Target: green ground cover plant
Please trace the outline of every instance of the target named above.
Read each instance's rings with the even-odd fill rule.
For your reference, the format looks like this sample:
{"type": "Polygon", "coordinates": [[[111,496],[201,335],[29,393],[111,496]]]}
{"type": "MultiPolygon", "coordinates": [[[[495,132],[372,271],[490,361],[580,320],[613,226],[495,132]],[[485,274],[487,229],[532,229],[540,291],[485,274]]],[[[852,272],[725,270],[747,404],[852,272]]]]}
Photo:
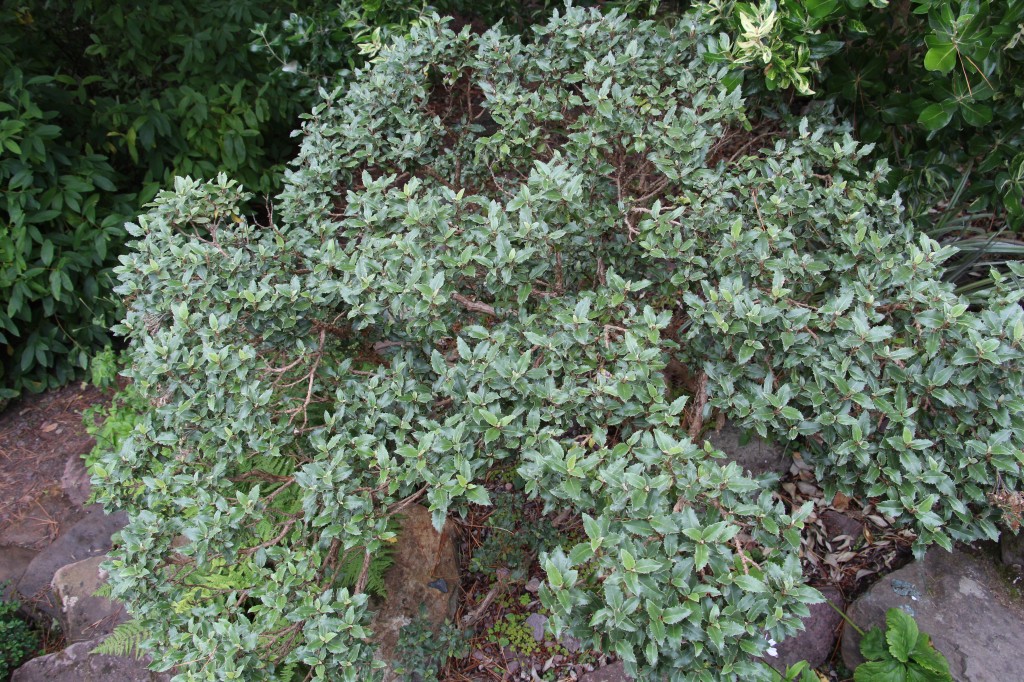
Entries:
{"type": "MultiPolygon", "coordinates": [[[[42,643],[39,633],[33,629],[25,619],[16,613],[20,604],[16,601],[0,598],[0,679],[6,680],[23,662],[42,652],[42,643]]],[[[0,591],[8,588],[8,583],[0,583],[0,591]]]]}
{"type": "Polygon", "coordinates": [[[301,152],[268,226],[255,225],[241,216],[247,195],[225,175],[210,183],[181,177],[130,230],[136,240],[118,270],[128,315],[116,330],[130,339],[128,378],[151,407],[118,450],[97,457],[92,469],[99,499],[130,514],[110,564],[112,592],[148,630],[155,669],[179,668],[179,679],[274,679],[288,665],[308,666],[312,679],[367,680],[372,669],[366,570],[350,585],[338,584],[339,566],[355,551],[367,566],[395,538],[390,518],[415,501],[428,505],[439,528],[448,516],[492,502],[484,481],[493,469],[514,467],[526,495],[581,519],[585,538],[564,539],[539,557],[546,577],[539,594],[553,629],[620,658],[635,678],[685,680],[772,679],[758,655],[796,629],[820,594],[804,584],[799,557],[801,525],[811,508],[788,508],[701,438],[716,414],[802,449],[830,490],[871,498],[883,513],[918,532],[918,547],[999,534],[987,492],[1019,489],[1022,434],[1023,291],[999,274],[974,309],[939,277],[949,251],[915,230],[883,183],[889,167],[824,116],[785,123],[773,144],[746,152],[743,101],[712,49],[718,40],[696,14],[662,25],[571,7],[525,37],[494,30],[478,35],[429,17],[383,49],[347,88],[329,92],[303,125],[301,152]],[[669,398],[663,370],[671,362],[689,368],[695,390],[669,398]],[[227,566],[241,579],[218,579],[227,566]]]}

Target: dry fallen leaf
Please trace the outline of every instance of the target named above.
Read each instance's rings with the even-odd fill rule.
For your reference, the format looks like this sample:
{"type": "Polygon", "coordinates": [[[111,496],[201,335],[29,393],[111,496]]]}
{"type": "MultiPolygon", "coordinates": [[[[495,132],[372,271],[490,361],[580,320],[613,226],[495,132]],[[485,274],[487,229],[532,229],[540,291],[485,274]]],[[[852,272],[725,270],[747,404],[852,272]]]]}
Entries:
{"type": "Polygon", "coordinates": [[[51,423],[53,422],[44,424],[41,428],[41,431],[45,433],[49,433],[53,431],[58,427],[58,423],[51,423]]]}

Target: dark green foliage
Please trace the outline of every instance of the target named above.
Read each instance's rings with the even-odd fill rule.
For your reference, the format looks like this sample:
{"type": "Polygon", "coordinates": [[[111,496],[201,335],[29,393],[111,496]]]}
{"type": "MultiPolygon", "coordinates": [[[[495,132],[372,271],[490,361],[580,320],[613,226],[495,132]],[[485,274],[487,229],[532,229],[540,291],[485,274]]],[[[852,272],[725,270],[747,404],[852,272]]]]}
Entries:
{"type": "Polygon", "coordinates": [[[943,210],[963,211],[987,225],[991,216],[1018,231],[1024,229],[1024,62],[1024,0],[763,0],[759,3],[714,0],[701,6],[735,37],[732,45],[720,44],[718,54],[747,69],[748,90],[794,87],[797,93],[836,100],[843,115],[855,124],[860,139],[878,143],[877,155],[892,159],[897,173],[892,180],[905,189],[913,211],[923,213],[947,202],[965,174],[970,180],[956,205],[943,210]]]}
{"type": "MultiPolygon", "coordinates": [[[[261,23],[277,24],[296,8],[316,15],[337,7],[332,1],[278,3],[256,0],[191,2],[146,0],[131,3],[90,0],[30,0],[0,8],[0,69],[3,73],[0,100],[0,213],[4,218],[0,228],[0,398],[58,386],[85,369],[93,352],[110,344],[109,327],[120,317],[120,303],[112,294],[111,270],[127,236],[122,227],[176,174],[209,177],[226,170],[259,196],[247,210],[262,210],[263,197],[280,189],[283,166],[296,150],[290,136],[299,115],[313,104],[316,88],[288,77],[264,51],[252,50],[253,28],[261,23]]],[[[324,57],[325,69],[340,62],[359,63],[357,47],[349,40],[324,57]]]]}
{"type": "MultiPolygon", "coordinates": [[[[39,634],[21,617],[17,613],[19,603],[0,598],[0,680],[6,680],[14,670],[27,660],[42,653],[42,647],[39,634]]],[[[0,583],[0,592],[7,587],[7,583],[0,583]]]]}
{"type": "Polygon", "coordinates": [[[124,235],[120,222],[132,211],[132,200],[115,190],[119,175],[108,159],[76,133],[88,128],[89,98],[73,77],[31,74],[31,63],[10,46],[10,12],[0,10],[0,49],[0,66],[4,71],[0,110],[0,182],[5,187],[0,196],[0,365],[0,397],[11,397],[23,388],[37,391],[64,383],[85,366],[93,350],[109,342],[108,327],[116,320],[111,294],[113,257],[124,235]]]}
{"type": "Polygon", "coordinates": [[[401,629],[395,651],[394,671],[400,679],[410,682],[439,682],[438,669],[450,658],[464,658],[469,652],[468,642],[472,635],[472,631],[464,631],[447,621],[437,629],[433,628],[426,617],[425,608],[421,606],[420,614],[410,623],[401,629]]]}
{"type": "Polygon", "coordinates": [[[525,580],[527,571],[540,552],[555,548],[564,534],[552,525],[551,519],[542,516],[532,519],[524,517],[522,505],[524,501],[519,495],[508,493],[497,493],[491,497],[494,508],[484,524],[489,529],[482,544],[474,549],[469,567],[471,571],[494,577],[495,571],[502,568],[510,570],[512,580],[525,580]]]}

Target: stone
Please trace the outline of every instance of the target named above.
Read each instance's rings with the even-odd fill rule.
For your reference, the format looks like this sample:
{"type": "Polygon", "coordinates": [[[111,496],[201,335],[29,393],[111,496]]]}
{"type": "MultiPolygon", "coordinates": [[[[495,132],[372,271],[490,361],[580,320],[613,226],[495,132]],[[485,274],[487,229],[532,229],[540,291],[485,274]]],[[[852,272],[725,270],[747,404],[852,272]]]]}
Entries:
{"type": "Polygon", "coordinates": [[[536,613],[532,613],[525,621],[525,625],[531,628],[533,637],[535,641],[540,642],[544,640],[545,629],[548,619],[546,616],[536,613]]]}
{"type": "Polygon", "coordinates": [[[714,447],[727,455],[726,460],[737,462],[745,470],[756,476],[767,474],[784,474],[789,471],[792,461],[782,448],[758,437],[756,433],[750,433],[748,439],[746,431],[727,421],[721,429],[707,433],[707,439],[714,447]]]}
{"type": "Polygon", "coordinates": [[[84,460],[81,456],[71,455],[67,459],[61,481],[61,487],[66,497],[74,504],[78,506],[84,506],[91,493],[91,483],[90,476],[86,468],[84,460]]]}
{"type": "Polygon", "coordinates": [[[580,682],[632,682],[632,678],[626,675],[624,671],[624,666],[622,662],[616,662],[587,673],[580,678],[580,682]]]}
{"type": "Polygon", "coordinates": [[[95,596],[95,592],[106,582],[107,574],[100,566],[108,557],[101,555],[61,567],[55,574],[51,584],[53,592],[61,608],[61,621],[65,638],[70,643],[88,640],[111,633],[117,625],[129,619],[121,603],[102,597],[95,596]]]}
{"type": "Polygon", "coordinates": [[[843,535],[849,536],[854,544],[862,536],[864,527],[863,522],[844,513],[829,509],[824,511],[821,515],[828,537],[831,540],[843,535]]]}
{"type": "Polygon", "coordinates": [[[24,547],[40,551],[49,545],[66,532],[85,516],[85,511],[65,496],[62,491],[54,489],[45,492],[29,502],[23,511],[15,518],[10,520],[0,531],[0,546],[7,545],[24,547]]]}
{"type": "MultiPolygon", "coordinates": [[[[400,630],[419,615],[422,604],[425,608],[427,621],[437,630],[447,619],[453,619],[457,609],[460,580],[454,526],[449,520],[440,534],[434,529],[430,512],[422,505],[414,505],[403,511],[393,556],[393,564],[384,577],[387,598],[380,604],[371,624],[379,658],[386,663],[392,661],[400,630]]],[[[385,671],[385,681],[389,682],[397,678],[389,666],[385,671]]]]}
{"type": "Polygon", "coordinates": [[[103,555],[112,547],[111,536],[125,525],[127,518],[123,511],[110,516],[103,512],[99,505],[92,505],[82,519],[33,559],[17,585],[22,600],[49,616],[60,617],[60,607],[50,590],[54,576],[61,567],[92,557],[103,555]]]}
{"type": "Polygon", "coordinates": [[[1024,530],[1020,530],[1017,534],[1013,534],[1007,531],[1002,532],[999,543],[1000,555],[1002,563],[1010,567],[1015,567],[1019,572],[1024,571],[1024,530]]]}
{"type": "MultiPolygon", "coordinates": [[[[847,614],[863,631],[875,626],[884,627],[885,613],[891,607],[901,608],[914,617],[920,630],[931,635],[934,646],[947,657],[953,679],[958,682],[1002,682],[1024,679],[1024,661],[1021,657],[1021,644],[1024,640],[1024,603],[1019,594],[1011,593],[1005,580],[991,562],[959,550],[951,552],[933,546],[924,557],[886,576],[876,583],[850,607],[847,614]]],[[[842,640],[842,653],[845,664],[852,670],[864,660],[859,651],[860,637],[853,628],[845,627],[842,640]]]]}
{"type": "Polygon", "coordinates": [[[570,653],[576,653],[580,651],[582,647],[581,641],[575,637],[564,632],[558,642],[570,653]]]}
{"type": "Polygon", "coordinates": [[[92,640],[76,643],[61,651],[32,659],[13,672],[10,682],[168,682],[172,676],[166,673],[158,673],[147,670],[144,660],[90,653],[101,643],[102,638],[92,640]]]}
{"type": "Polygon", "coordinates": [[[9,599],[15,591],[15,586],[23,576],[27,568],[38,553],[36,550],[18,546],[0,546],[0,590],[0,595],[5,599],[9,599]]]}
{"type": "Polygon", "coordinates": [[[830,658],[838,638],[838,632],[843,621],[840,615],[829,603],[842,610],[846,605],[841,593],[836,587],[828,587],[818,588],[827,601],[809,606],[810,615],[803,619],[804,630],[775,645],[777,657],[766,656],[764,660],[781,672],[801,660],[807,660],[812,669],[820,667],[830,658]]]}

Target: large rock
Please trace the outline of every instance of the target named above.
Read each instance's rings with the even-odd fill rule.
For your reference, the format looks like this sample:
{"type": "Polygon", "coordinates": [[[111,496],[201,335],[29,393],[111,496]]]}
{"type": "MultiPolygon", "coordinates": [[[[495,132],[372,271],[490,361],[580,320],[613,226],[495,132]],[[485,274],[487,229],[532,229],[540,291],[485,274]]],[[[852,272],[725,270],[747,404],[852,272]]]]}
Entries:
{"type": "Polygon", "coordinates": [[[16,584],[20,581],[27,568],[38,553],[36,550],[17,546],[0,546],[0,598],[7,599],[13,596],[16,584]]]}
{"type": "MultiPolygon", "coordinates": [[[[891,607],[900,607],[915,618],[921,631],[931,635],[935,647],[946,656],[954,680],[958,682],[1004,682],[1024,680],[1024,660],[1021,649],[1024,638],[1024,602],[1009,591],[1005,580],[989,562],[961,551],[947,552],[937,547],[929,550],[924,558],[890,574],[875,584],[848,609],[847,615],[863,630],[875,626],[884,627],[885,613],[891,607]]],[[[860,636],[848,626],[843,632],[842,651],[845,664],[852,670],[864,660],[859,651],[860,636]]]]}
{"type": "Polygon", "coordinates": [[[632,682],[632,678],[627,675],[624,670],[624,666],[622,662],[616,662],[587,673],[580,678],[581,682],[632,682]]]}
{"type": "Polygon", "coordinates": [[[91,477],[87,470],[82,456],[72,455],[67,459],[61,481],[62,490],[68,499],[78,506],[84,506],[91,493],[91,477]]]}
{"type": "Polygon", "coordinates": [[[801,660],[806,660],[812,668],[818,668],[830,658],[838,637],[838,633],[842,618],[835,608],[844,609],[845,602],[840,591],[834,587],[825,587],[819,589],[827,601],[809,606],[810,615],[803,619],[804,630],[786,639],[775,647],[777,653],[776,657],[766,657],[765,661],[781,672],[801,660]]]}
{"type": "MultiPolygon", "coordinates": [[[[411,622],[420,612],[421,605],[425,606],[427,619],[434,628],[439,628],[446,620],[454,617],[458,605],[459,573],[454,529],[449,521],[440,534],[433,528],[430,511],[419,505],[414,505],[404,510],[393,556],[393,565],[385,575],[386,597],[375,616],[372,625],[379,658],[388,663],[392,661],[400,630],[411,622]]],[[[385,673],[385,681],[397,679],[389,667],[385,673]]]]}
{"type": "Polygon", "coordinates": [[[1024,572],[1024,530],[1020,530],[1017,534],[1012,534],[1008,532],[1002,532],[999,545],[1001,559],[1003,563],[1019,572],[1024,572]]]}
{"type": "Polygon", "coordinates": [[[120,623],[126,621],[128,617],[121,603],[97,596],[95,592],[106,582],[107,574],[100,566],[108,557],[101,555],[62,567],[55,573],[52,583],[52,589],[61,609],[61,621],[66,642],[72,643],[91,639],[108,634],[120,623]]]}
{"type": "Polygon", "coordinates": [[[76,643],[61,651],[30,660],[14,672],[10,682],[165,682],[171,679],[171,674],[150,672],[144,662],[133,658],[112,656],[90,653],[100,644],[101,639],[76,643]]]}
{"type": "Polygon", "coordinates": [[[17,587],[23,601],[50,616],[59,617],[60,609],[50,590],[54,576],[61,567],[92,557],[103,555],[111,548],[111,536],[126,524],[126,515],[122,512],[111,515],[104,514],[98,505],[93,505],[83,518],[37,556],[27,568],[17,587]]]}
{"type": "Polygon", "coordinates": [[[789,471],[793,459],[780,447],[760,438],[756,433],[749,433],[727,421],[720,430],[708,433],[706,437],[712,446],[726,454],[728,460],[737,462],[743,469],[756,476],[773,473],[781,475],[789,471]]]}

